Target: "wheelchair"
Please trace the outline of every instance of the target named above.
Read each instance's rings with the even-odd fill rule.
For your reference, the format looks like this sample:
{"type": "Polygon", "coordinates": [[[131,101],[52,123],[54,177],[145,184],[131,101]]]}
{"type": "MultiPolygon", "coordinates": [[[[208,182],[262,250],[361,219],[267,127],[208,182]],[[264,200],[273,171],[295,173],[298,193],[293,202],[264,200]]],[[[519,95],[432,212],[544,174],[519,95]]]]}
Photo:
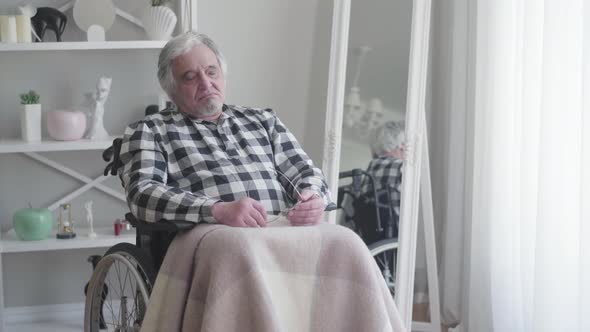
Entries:
{"type": "Polygon", "coordinates": [[[350,228],[358,234],[366,244],[380,269],[392,296],[395,296],[395,281],[397,261],[399,216],[395,212],[392,205],[393,189],[389,187],[377,189],[374,177],[369,173],[361,169],[355,169],[339,173],[339,180],[352,179],[349,184],[339,186],[338,193],[337,208],[344,211],[344,218],[343,225],[350,228]],[[346,211],[347,207],[352,208],[352,212],[346,211]]]}
{"type": "MultiPolygon", "coordinates": [[[[149,296],[168,247],[176,234],[194,227],[195,223],[184,221],[171,221],[163,220],[157,223],[148,223],[137,219],[130,213],[126,213],[125,218],[136,229],[136,245],[128,243],[119,243],[109,249],[96,265],[87,287],[84,320],[84,332],[97,332],[105,329],[109,331],[122,332],[139,331],[146,312],[149,296]]],[[[122,141],[121,137],[113,140],[113,145],[103,152],[103,159],[108,163],[104,171],[104,175],[116,175],[118,169],[121,165],[119,158],[122,141]]]]}
{"type": "MultiPolygon", "coordinates": [[[[147,304],[159,270],[169,246],[177,233],[190,230],[196,225],[192,222],[177,220],[162,220],[156,223],[148,223],[138,219],[130,212],[124,216],[136,230],[136,244],[120,243],[108,249],[103,257],[90,256],[96,266],[87,286],[84,319],[84,332],[95,332],[105,330],[119,332],[138,332],[147,310],[147,304]]],[[[374,210],[378,226],[371,240],[385,234],[384,238],[369,244],[369,248],[376,260],[393,295],[397,239],[392,238],[394,229],[387,223],[381,223],[381,213],[385,205],[376,200],[371,200],[360,194],[360,183],[362,175],[372,178],[369,174],[364,174],[362,170],[352,170],[354,171],[341,173],[341,177],[352,176],[355,190],[343,189],[359,203],[358,210],[367,209],[369,214],[377,206],[374,210]]],[[[117,175],[117,171],[122,165],[119,159],[122,139],[117,137],[111,146],[103,152],[103,159],[108,163],[104,171],[104,175],[117,175]]],[[[327,207],[326,211],[336,210],[343,200],[339,199],[339,203],[327,207]]],[[[368,228],[361,234],[368,235],[372,228],[368,228]]],[[[378,198],[378,190],[373,197],[378,198]]]]}

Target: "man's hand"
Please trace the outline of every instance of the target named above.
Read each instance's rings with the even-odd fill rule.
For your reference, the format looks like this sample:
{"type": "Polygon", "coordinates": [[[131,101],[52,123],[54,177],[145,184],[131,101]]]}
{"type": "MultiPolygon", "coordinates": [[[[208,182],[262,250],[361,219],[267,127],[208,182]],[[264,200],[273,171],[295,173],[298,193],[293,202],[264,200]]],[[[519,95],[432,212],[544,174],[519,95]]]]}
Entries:
{"type": "Polygon", "coordinates": [[[219,202],[214,204],[211,209],[211,213],[218,223],[236,227],[265,227],[267,222],[266,217],[266,211],[260,202],[248,197],[244,197],[236,201],[230,202],[219,202]]]}
{"type": "Polygon", "coordinates": [[[319,224],[324,210],[324,202],[315,192],[307,190],[307,191],[304,190],[301,194],[297,203],[293,209],[288,213],[287,218],[293,226],[302,226],[319,224]]]}

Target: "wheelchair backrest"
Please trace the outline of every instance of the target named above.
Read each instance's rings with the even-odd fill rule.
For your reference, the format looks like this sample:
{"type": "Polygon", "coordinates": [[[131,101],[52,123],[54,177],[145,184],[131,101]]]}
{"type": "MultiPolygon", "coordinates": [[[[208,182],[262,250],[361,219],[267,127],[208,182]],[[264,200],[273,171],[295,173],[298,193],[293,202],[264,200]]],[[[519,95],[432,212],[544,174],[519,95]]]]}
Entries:
{"type": "Polygon", "coordinates": [[[354,211],[352,216],[350,216],[361,236],[366,243],[372,243],[382,239],[397,237],[399,217],[395,212],[394,207],[391,203],[393,195],[391,187],[377,188],[373,175],[366,171],[361,169],[355,169],[339,173],[339,179],[351,178],[352,180],[350,184],[339,187],[337,207],[342,209],[347,196],[354,211]]]}
{"type": "Polygon", "coordinates": [[[109,173],[112,175],[117,175],[117,170],[122,166],[123,166],[120,160],[120,153],[122,142],[122,138],[115,138],[112,145],[103,152],[102,156],[104,161],[108,163],[103,173],[106,177],[109,173]]]}

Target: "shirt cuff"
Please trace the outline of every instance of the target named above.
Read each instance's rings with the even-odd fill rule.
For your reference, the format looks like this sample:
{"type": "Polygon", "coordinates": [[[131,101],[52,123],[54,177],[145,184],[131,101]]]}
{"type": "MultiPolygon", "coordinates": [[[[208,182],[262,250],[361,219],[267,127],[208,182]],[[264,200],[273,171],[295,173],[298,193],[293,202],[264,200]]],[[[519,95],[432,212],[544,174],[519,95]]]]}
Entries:
{"type": "Polygon", "coordinates": [[[325,208],[332,203],[332,202],[329,191],[327,193],[323,193],[320,187],[313,185],[311,185],[300,190],[301,192],[306,191],[311,191],[316,195],[321,198],[324,204],[324,208],[325,208]]]}
{"type": "Polygon", "coordinates": [[[209,199],[208,199],[201,205],[199,212],[200,220],[202,222],[213,223],[217,223],[217,220],[213,217],[211,209],[214,204],[222,201],[221,200],[209,199]]]}

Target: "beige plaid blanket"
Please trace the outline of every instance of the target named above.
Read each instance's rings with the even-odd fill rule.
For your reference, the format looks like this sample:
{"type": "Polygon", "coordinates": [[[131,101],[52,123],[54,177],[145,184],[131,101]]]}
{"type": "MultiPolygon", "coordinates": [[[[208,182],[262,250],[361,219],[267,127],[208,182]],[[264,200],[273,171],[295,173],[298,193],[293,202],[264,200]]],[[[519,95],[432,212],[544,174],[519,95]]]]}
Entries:
{"type": "Polygon", "coordinates": [[[375,263],[364,243],[351,231],[338,225],[323,224],[309,227],[234,228],[221,225],[199,225],[192,230],[176,237],[168,251],[155,284],[141,331],[209,331],[214,332],[343,331],[363,332],[404,331],[403,326],[391,296],[375,263]]]}

